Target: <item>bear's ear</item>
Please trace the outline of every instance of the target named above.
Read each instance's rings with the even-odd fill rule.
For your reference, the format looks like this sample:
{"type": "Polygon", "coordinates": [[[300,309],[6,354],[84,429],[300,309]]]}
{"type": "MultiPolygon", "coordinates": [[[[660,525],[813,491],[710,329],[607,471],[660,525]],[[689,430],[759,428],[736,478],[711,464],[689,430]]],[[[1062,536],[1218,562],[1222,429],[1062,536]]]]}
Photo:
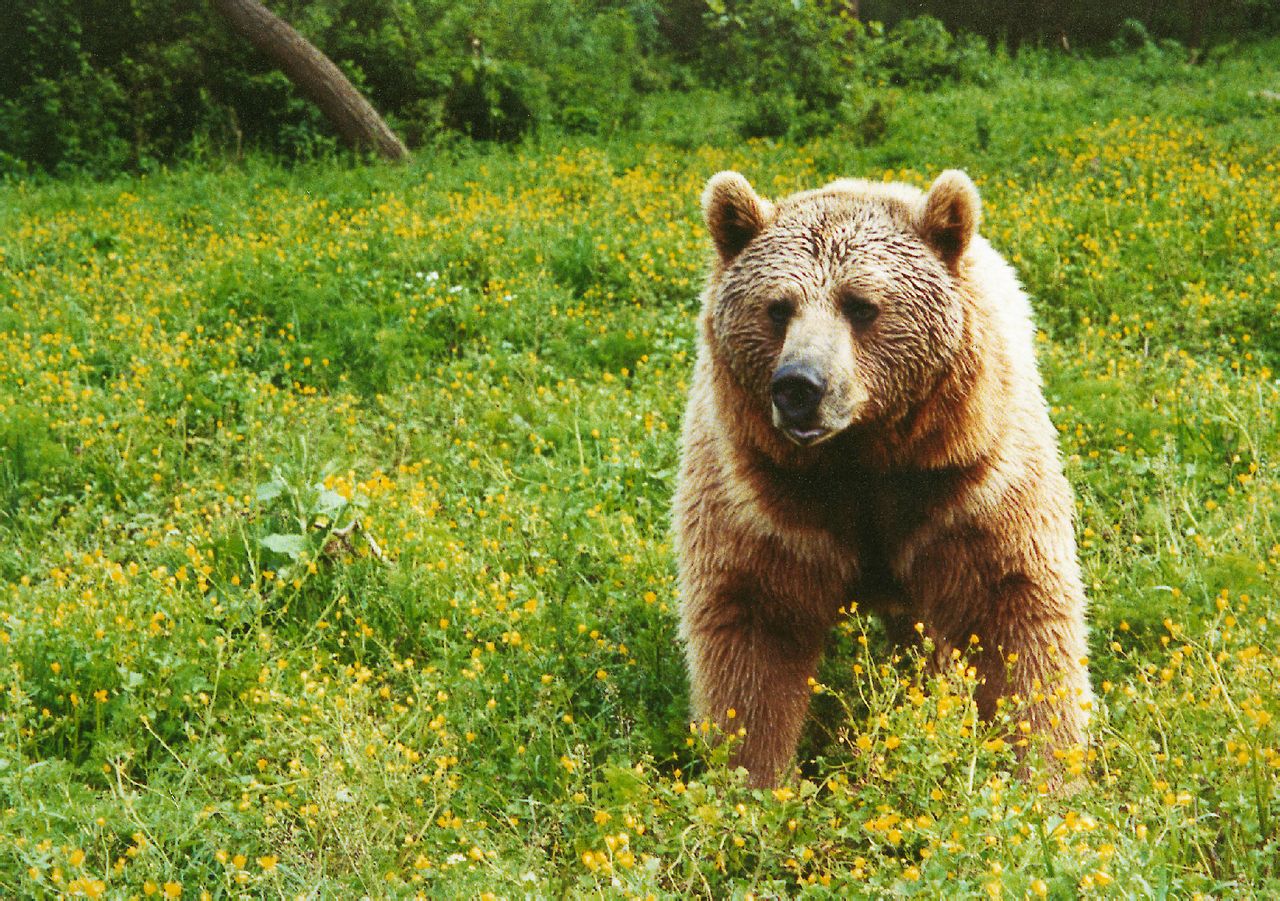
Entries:
{"type": "Polygon", "coordinates": [[[733,170],[716,173],[708,182],[702,196],[702,206],[705,223],[723,262],[727,263],[734,259],[756,235],[767,225],[773,214],[773,205],[757,195],[745,177],[733,170]]]}
{"type": "Polygon", "coordinates": [[[938,253],[949,267],[953,267],[966,251],[972,238],[976,234],[981,217],[981,203],[976,187],[963,171],[953,169],[942,172],[932,184],[919,213],[918,227],[922,236],[938,253]]]}

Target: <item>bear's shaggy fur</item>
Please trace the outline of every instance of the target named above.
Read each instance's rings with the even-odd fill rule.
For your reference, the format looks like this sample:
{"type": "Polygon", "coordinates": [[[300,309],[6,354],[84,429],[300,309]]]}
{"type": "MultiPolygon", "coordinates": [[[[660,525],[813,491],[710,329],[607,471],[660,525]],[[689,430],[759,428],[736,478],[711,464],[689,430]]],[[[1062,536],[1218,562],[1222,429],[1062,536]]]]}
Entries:
{"type": "Polygon", "coordinates": [[[824,638],[845,604],[876,612],[904,642],[921,622],[939,660],[964,650],[979,670],[977,704],[986,717],[1006,695],[1028,701],[1030,725],[1056,749],[1082,742],[1091,696],[1085,662],[1084,597],[1074,541],[1072,495],[1062,469],[1036,366],[1029,304],[1012,270],[977,232],[981,214],[978,193],[964,172],[942,172],[926,194],[906,185],[844,180],[770,204],[734,171],[714,175],[703,194],[703,214],[718,255],[703,296],[699,352],[684,425],[681,470],[674,508],[682,596],[681,629],[687,652],[694,715],[743,735],[733,757],[757,786],[774,785],[795,752],[824,638]]]}

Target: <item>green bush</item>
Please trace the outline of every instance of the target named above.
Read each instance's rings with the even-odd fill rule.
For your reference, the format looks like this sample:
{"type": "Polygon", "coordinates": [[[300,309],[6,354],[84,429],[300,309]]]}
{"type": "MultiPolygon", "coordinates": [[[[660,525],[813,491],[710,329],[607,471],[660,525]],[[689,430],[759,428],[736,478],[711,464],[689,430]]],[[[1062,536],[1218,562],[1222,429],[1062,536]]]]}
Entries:
{"type": "MultiPolygon", "coordinates": [[[[642,127],[654,115],[647,94],[717,90],[721,106],[698,131],[802,139],[843,128],[865,143],[878,143],[889,127],[879,86],[934,88],[945,82],[989,82],[996,57],[979,34],[1004,46],[1106,46],[1110,36],[1117,51],[1140,55],[1148,81],[1166,77],[1189,58],[1175,36],[1198,48],[1233,22],[1236,31],[1274,27],[1280,20],[1280,0],[1244,0],[1210,22],[1186,25],[1183,7],[1144,11],[1132,0],[1109,7],[1078,0],[1046,12],[1002,2],[982,7],[924,2],[910,8],[936,15],[902,19],[905,4],[863,2],[860,21],[839,0],[267,0],[268,5],[330,57],[413,148],[462,135],[485,141],[513,142],[540,128],[601,135],[642,127]]],[[[207,4],[174,4],[169,0],[28,0],[0,17],[0,45],[9,50],[0,78],[0,173],[148,171],[176,159],[259,151],[291,160],[334,153],[339,140],[324,118],[271,63],[231,31],[207,4]]]]}
{"type": "Polygon", "coordinates": [[[444,101],[444,125],[472,137],[483,140],[514,140],[530,128],[535,118],[534,110],[544,108],[546,104],[544,88],[524,66],[478,55],[457,71],[444,101]]]}
{"type": "MultiPolygon", "coordinates": [[[[123,168],[144,169],[189,150],[220,149],[235,154],[249,146],[290,157],[311,156],[335,147],[335,136],[316,109],[264,58],[236,36],[202,3],[176,12],[162,0],[137,0],[121,10],[97,0],[34,0],[0,19],[0,45],[13,50],[0,76],[0,166],[12,172],[26,165],[53,172],[84,170],[102,174],[123,168]]],[[[646,3],[597,3],[586,0],[498,2],[425,0],[281,0],[267,4],[337,64],[411,145],[420,145],[447,129],[482,139],[513,140],[539,124],[560,124],[572,130],[601,130],[634,117],[637,92],[663,86],[652,60],[656,30],[654,13],[646,3]]]]}
{"type": "Polygon", "coordinates": [[[942,20],[951,32],[970,32],[1015,48],[1040,45],[1062,47],[1064,39],[1069,48],[1105,48],[1125,20],[1138,21],[1153,38],[1172,38],[1199,47],[1257,32],[1273,33],[1280,22],[1279,0],[1240,0],[1212,5],[1194,0],[1155,4],[1145,0],[1071,0],[1055,3],[1029,3],[1024,0],[994,0],[984,3],[957,3],[950,0],[914,0],[909,4],[888,0],[862,0],[862,14],[891,24],[911,15],[930,15],[942,20]]]}
{"type": "Polygon", "coordinates": [[[889,84],[926,88],[933,88],[946,81],[983,81],[989,78],[991,55],[981,39],[971,35],[952,35],[940,20],[929,16],[920,16],[900,23],[879,40],[869,43],[866,64],[871,76],[889,84]]]}
{"type": "Polygon", "coordinates": [[[981,39],[971,35],[952,35],[938,19],[925,16],[903,21],[888,31],[877,21],[865,25],[842,12],[842,5],[807,1],[788,4],[751,0],[731,6],[712,0],[711,28],[721,39],[708,44],[714,49],[705,67],[727,86],[738,86],[747,98],[739,130],[746,137],[783,137],[805,139],[850,125],[865,143],[876,143],[887,131],[886,104],[873,88],[884,85],[935,88],[947,81],[987,82],[994,58],[981,39]]]}
{"type": "Polygon", "coordinates": [[[789,4],[764,0],[709,0],[707,19],[709,36],[702,67],[715,82],[741,91],[750,100],[740,130],[747,137],[815,134],[852,119],[851,111],[862,86],[855,54],[863,29],[858,21],[836,12],[834,5],[820,0],[798,0],[789,4]]]}

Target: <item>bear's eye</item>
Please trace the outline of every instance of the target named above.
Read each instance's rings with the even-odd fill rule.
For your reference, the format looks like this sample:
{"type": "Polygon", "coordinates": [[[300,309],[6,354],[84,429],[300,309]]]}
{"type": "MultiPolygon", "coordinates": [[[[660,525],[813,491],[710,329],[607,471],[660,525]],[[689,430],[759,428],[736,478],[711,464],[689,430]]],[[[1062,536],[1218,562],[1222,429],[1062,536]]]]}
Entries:
{"type": "Polygon", "coordinates": [[[853,324],[866,324],[876,319],[880,312],[879,306],[861,297],[850,297],[844,300],[843,307],[844,314],[853,324]]]}
{"type": "Polygon", "coordinates": [[[774,301],[768,305],[766,313],[771,321],[778,326],[785,326],[789,321],[793,314],[793,309],[790,303],[783,301],[774,301]]]}

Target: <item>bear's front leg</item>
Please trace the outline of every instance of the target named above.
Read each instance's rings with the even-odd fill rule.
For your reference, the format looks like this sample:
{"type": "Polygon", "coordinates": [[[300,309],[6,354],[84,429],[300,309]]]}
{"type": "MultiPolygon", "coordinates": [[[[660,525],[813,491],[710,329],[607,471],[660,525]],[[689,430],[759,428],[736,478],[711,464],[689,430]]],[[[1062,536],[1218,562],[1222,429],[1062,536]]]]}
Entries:
{"type": "MultiPolygon", "coordinates": [[[[1086,663],[1085,627],[1078,617],[1055,615],[1036,585],[1024,584],[1012,604],[1008,595],[993,597],[993,606],[1004,615],[972,624],[971,635],[977,635],[981,649],[974,658],[980,682],[974,696],[980,713],[986,720],[994,717],[1001,698],[1025,705],[1021,717],[1030,727],[1030,734],[1046,739],[1045,753],[1051,765],[1056,763],[1054,752],[1084,745],[1092,697],[1086,663]]],[[[957,646],[963,646],[960,636],[955,636],[957,646]]]]}
{"type": "MultiPolygon", "coordinates": [[[[944,664],[953,649],[962,652],[976,669],[980,681],[973,696],[983,719],[992,720],[1003,698],[1013,702],[1020,718],[1031,728],[1016,725],[1012,737],[1044,740],[1047,760],[1053,765],[1059,752],[1085,743],[1091,696],[1089,687],[1084,596],[1072,538],[1069,503],[1048,503],[1033,491],[1055,483],[1051,480],[1013,491],[1011,502],[994,507],[1004,518],[988,522],[964,520],[916,552],[904,588],[919,601],[919,615],[944,664]]],[[[1064,498],[1068,489],[1058,480],[1064,498]]]]}
{"type": "Polygon", "coordinates": [[[983,716],[993,716],[999,698],[1015,698],[1027,704],[1026,717],[1033,733],[1048,738],[1048,754],[1084,744],[1092,696],[1086,667],[1082,636],[1073,635],[1072,623],[1046,621],[1028,634],[1008,636],[996,652],[983,651],[978,671],[983,680],[975,698],[983,716]]]}
{"type": "Polygon", "coordinates": [[[822,629],[783,614],[758,593],[722,589],[702,595],[687,595],[683,619],[687,658],[691,677],[691,704],[695,719],[713,721],[726,735],[739,735],[730,762],[747,770],[753,787],[773,787],[795,752],[809,704],[810,684],[821,652],[822,629]]]}

